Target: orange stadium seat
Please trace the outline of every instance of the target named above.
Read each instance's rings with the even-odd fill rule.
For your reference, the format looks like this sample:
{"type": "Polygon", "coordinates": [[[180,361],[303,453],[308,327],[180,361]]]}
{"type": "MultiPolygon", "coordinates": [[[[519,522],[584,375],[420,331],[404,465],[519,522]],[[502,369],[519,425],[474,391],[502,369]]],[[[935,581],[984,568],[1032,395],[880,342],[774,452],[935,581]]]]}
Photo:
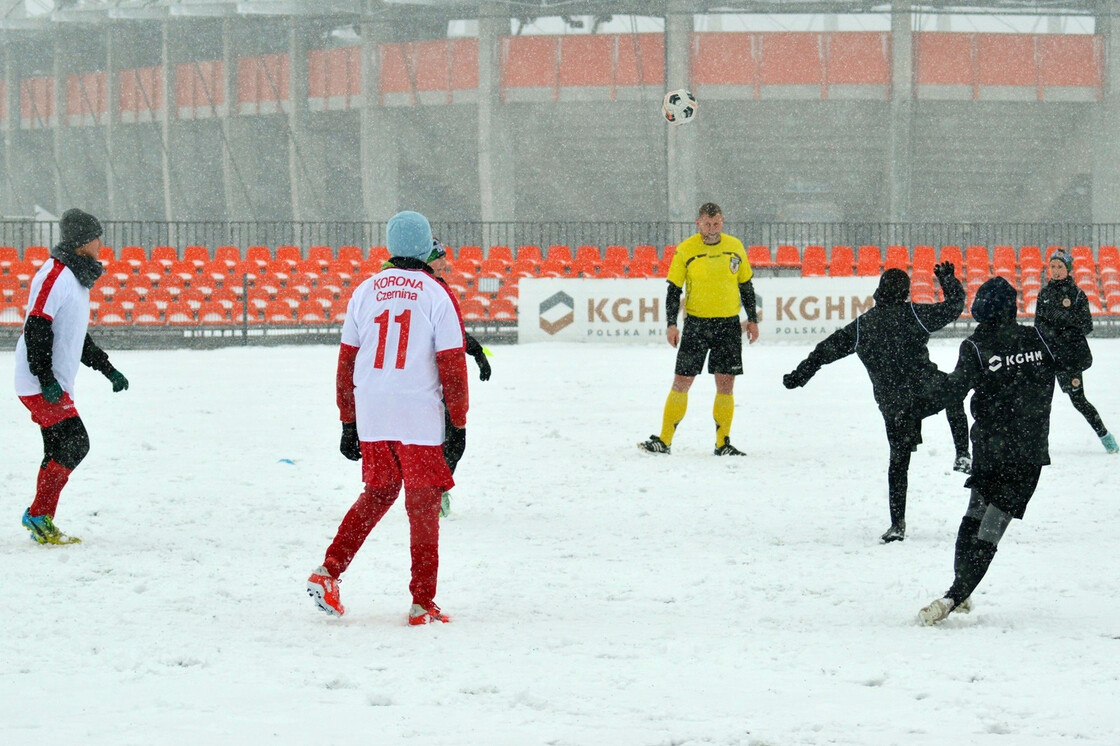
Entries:
{"type": "Polygon", "coordinates": [[[629,265],[629,275],[635,277],[652,277],[659,274],[659,259],[656,247],[652,245],[643,244],[635,246],[629,265]]]}
{"type": "Polygon", "coordinates": [[[139,246],[123,246],[119,256],[119,261],[126,262],[134,266],[138,266],[146,262],[148,258],[144,248],[139,246]]]}
{"type": "Polygon", "coordinates": [[[801,275],[804,277],[820,277],[826,275],[826,269],[828,264],[826,252],[823,246],[817,245],[810,245],[805,247],[801,262],[801,275]]]}
{"type": "Polygon", "coordinates": [[[189,282],[195,278],[200,267],[187,260],[177,260],[169,265],[167,269],[168,276],[178,278],[185,282],[189,282]]]}
{"type": "MultiPolygon", "coordinates": [[[[313,245],[308,248],[306,259],[321,266],[325,266],[334,260],[335,256],[331,247],[323,245],[313,245]]],[[[302,253],[299,253],[295,260],[297,262],[303,260],[302,253]]]]}
{"type": "Polygon", "coordinates": [[[339,246],[339,248],[336,256],[336,260],[349,262],[355,268],[361,264],[364,259],[363,253],[361,247],[353,245],[339,246]]]}
{"type": "Polygon", "coordinates": [[[128,324],[127,311],[123,306],[118,303],[110,301],[100,302],[97,314],[96,321],[98,325],[108,326],[112,325],[121,326],[128,324]]]}
{"type": "Polygon", "coordinates": [[[488,308],[489,319],[496,320],[512,321],[517,319],[517,309],[516,304],[512,299],[500,297],[492,300],[488,308]]]}
{"type": "Polygon", "coordinates": [[[1029,246],[1022,246],[1019,251],[1018,263],[1020,275],[1024,280],[1030,275],[1035,277],[1039,276],[1045,265],[1039,247],[1027,245],[1029,246]]]}
{"type": "Polygon", "coordinates": [[[962,277],[965,275],[963,255],[959,246],[953,245],[947,245],[941,247],[938,257],[938,263],[948,262],[952,262],[956,268],[958,277],[962,277]]]}
{"type": "Polygon", "coordinates": [[[379,266],[389,259],[389,252],[386,246],[372,246],[367,255],[365,261],[368,262],[374,262],[379,266]]]}
{"type": "Polygon", "coordinates": [[[307,300],[301,302],[296,310],[296,314],[300,324],[323,324],[329,321],[327,308],[320,303],[314,300],[307,300]]]}
{"type": "Polygon", "coordinates": [[[247,247],[244,257],[244,261],[253,262],[261,266],[263,266],[272,260],[272,253],[268,246],[255,245],[247,247]]]}
{"type": "Polygon", "coordinates": [[[801,257],[797,247],[790,245],[779,245],[776,250],[775,263],[777,267],[785,269],[795,269],[800,267],[801,263],[801,257]]]}
{"type": "Polygon", "coordinates": [[[198,323],[202,325],[226,325],[230,323],[230,317],[229,310],[221,303],[214,301],[210,301],[201,305],[197,311],[198,323]]]}
{"type": "Polygon", "coordinates": [[[488,257],[478,266],[478,274],[482,276],[497,277],[503,277],[507,276],[510,270],[510,262],[502,256],[488,257]]]}
{"type": "Polygon", "coordinates": [[[533,261],[539,264],[543,261],[543,256],[540,247],[535,245],[524,245],[518,247],[515,256],[515,260],[520,261],[533,261]]]}
{"type": "Polygon", "coordinates": [[[927,245],[918,245],[914,247],[912,258],[912,267],[915,271],[920,269],[929,271],[931,273],[934,266],[937,262],[934,247],[927,245]]]}
{"type": "Polygon", "coordinates": [[[987,278],[991,276],[992,270],[991,263],[987,247],[978,245],[969,245],[965,251],[965,260],[964,273],[967,278],[987,278]]]}
{"type": "Polygon", "coordinates": [[[242,258],[240,249],[235,246],[226,245],[217,247],[213,260],[223,263],[228,267],[231,267],[241,262],[242,258]]]}
{"type": "Polygon", "coordinates": [[[881,273],[882,263],[882,258],[880,248],[876,245],[864,245],[859,247],[857,256],[856,269],[856,274],[860,276],[876,276],[881,273]]]}
{"type": "Polygon", "coordinates": [[[830,276],[852,276],[854,270],[855,260],[854,253],[852,247],[844,245],[832,246],[831,255],[829,259],[828,272],[830,276]]]}
{"type": "Polygon", "coordinates": [[[1005,270],[1010,269],[1013,275],[1017,268],[1017,256],[1014,247],[1007,245],[998,245],[993,248],[992,257],[992,266],[993,274],[999,274],[1001,270],[1005,270]]]}
{"type": "Polygon", "coordinates": [[[625,274],[628,270],[630,261],[630,251],[628,247],[619,245],[608,245],[603,252],[602,267],[608,267],[616,271],[621,274],[625,274]]]}
{"type": "Polygon", "coordinates": [[[283,300],[274,300],[268,302],[264,309],[264,319],[266,323],[288,325],[296,323],[295,315],[293,307],[283,300]]]}
{"type": "Polygon", "coordinates": [[[886,255],[882,269],[884,271],[887,269],[896,268],[904,271],[908,271],[910,267],[910,253],[908,247],[899,245],[889,245],[887,249],[886,255]]]}
{"type": "Polygon", "coordinates": [[[277,247],[273,261],[276,262],[283,262],[291,266],[295,264],[303,259],[301,250],[298,246],[290,245],[284,245],[277,247]]]}
{"type": "Polygon", "coordinates": [[[486,307],[481,300],[475,297],[463,299],[460,303],[460,309],[464,320],[469,321],[477,321],[484,320],[486,316],[486,307]]]}
{"type": "Polygon", "coordinates": [[[19,255],[15,248],[11,246],[0,246],[0,274],[6,273],[11,265],[20,261],[19,255]]]}
{"type": "Polygon", "coordinates": [[[1097,259],[1098,265],[1102,268],[1109,266],[1120,270],[1120,249],[1112,245],[1099,246],[1097,259]]]}
{"type": "Polygon", "coordinates": [[[769,246],[761,245],[752,245],[747,248],[748,261],[753,269],[768,269],[774,265],[769,246]]]}
{"type": "Polygon", "coordinates": [[[50,250],[44,246],[29,246],[24,249],[22,261],[31,263],[37,268],[43,264],[49,257],[50,250]]]}
{"type": "Polygon", "coordinates": [[[167,325],[178,326],[194,326],[198,323],[195,317],[195,310],[187,303],[183,301],[176,301],[169,304],[164,310],[167,325]]]}
{"type": "Polygon", "coordinates": [[[485,259],[489,260],[496,259],[503,261],[508,265],[513,262],[513,253],[510,247],[502,245],[495,245],[489,247],[485,254],[485,259]]]}
{"type": "Polygon", "coordinates": [[[532,277],[536,276],[540,270],[540,262],[532,259],[519,257],[511,264],[509,274],[511,278],[528,277],[532,277]]]}
{"type": "Polygon", "coordinates": [[[165,265],[169,265],[178,260],[178,252],[174,247],[168,246],[155,246],[151,251],[149,257],[149,261],[158,262],[165,265]]]}
{"type": "Polygon", "coordinates": [[[165,324],[158,306],[154,303],[145,301],[141,301],[134,304],[130,312],[132,325],[145,326],[160,326],[165,324]]]}
{"type": "Polygon", "coordinates": [[[195,245],[189,245],[184,248],[183,260],[191,263],[198,267],[204,266],[211,258],[208,250],[205,246],[195,245]]]}
{"type": "Polygon", "coordinates": [[[483,260],[483,256],[482,247],[475,245],[460,246],[455,255],[454,263],[459,264],[465,262],[472,264],[476,266],[483,260]]]}

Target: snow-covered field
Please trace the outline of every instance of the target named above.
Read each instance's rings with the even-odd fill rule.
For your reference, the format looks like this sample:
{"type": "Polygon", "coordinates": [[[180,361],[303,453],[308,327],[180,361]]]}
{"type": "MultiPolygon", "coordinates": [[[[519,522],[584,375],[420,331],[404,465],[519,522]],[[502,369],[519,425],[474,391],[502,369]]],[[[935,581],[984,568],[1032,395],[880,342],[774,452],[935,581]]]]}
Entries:
{"type": "MultiPolygon", "coordinates": [[[[949,586],[955,530],[967,501],[943,416],[926,420],[925,443],[913,459],[907,541],[880,547],[876,538],[887,526],[885,438],[864,371],[854,357],[825,368],[805,389],[788,393],[779,381],[809,350],[804,346],[758,345],[746,349],[731,440],[750,456],[735,460],[712,457],[711,377],[698,378],[671,457],[642,455],[634,444],[657,430],[674,360],[669,346],[539,345],[493,347],[494,379],[473,385],[467,454],[459,469],[451,517],[443,521],[439,602],[454,623],[430,628],[409,628],[407,525],[402,503],[376,528],[341,584],[347,617],[330,619],[312,606],[303,587],[360,488],[358,467],[339,456],[333,347],[240,348],[211,351],[120,351],[111,355],[133,386],[117,396],[97,373],[82,371],[77,399],[94,447],[63,495],[57,523],[85,541],[72,547],[41,547],[28,540],[18,520],[31,498],[42,443],[14,394],[0,395],[0,527],[0,743],[141,744],[752,744],[995,744],[1120,744],[1120,486],[1120,457],[1109,456],[1063,395],[1057,395],[1051,439],[1052,459],[1024,521],[1013,524],[975,600],[976,611],[932,629],[915,625],[915,613],[949,586]]],[[[1087,391],[1108,422],[1120,430],[1120,340],[1096,340],[1087,391]]],[[[950,369],[958,341],[934,343],[936,362],[950,369]]],[[[12,352],[0,352],[0,381],[11,381],[12,352]]]]}

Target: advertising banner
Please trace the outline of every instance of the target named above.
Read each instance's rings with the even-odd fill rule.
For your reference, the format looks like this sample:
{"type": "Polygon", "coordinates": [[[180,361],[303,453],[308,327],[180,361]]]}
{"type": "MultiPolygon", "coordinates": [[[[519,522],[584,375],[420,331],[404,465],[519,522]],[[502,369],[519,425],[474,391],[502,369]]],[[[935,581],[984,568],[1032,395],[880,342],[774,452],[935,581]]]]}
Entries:
{"type": "MultiPolygon", "coordinates": [[[[518,316],[518,338],[520,342],[563,341],[646,343],[663,339],[666,327],[665,306],[666,283],[664,279],[609,279],[521,278],[519,289],[518,316]]],[[[777,340],[818,341],[872,307],[878,277],[820,278],[773,278],[759,277],[754,280],[759,310],[760,342],[772,342],[777,340]]]]}

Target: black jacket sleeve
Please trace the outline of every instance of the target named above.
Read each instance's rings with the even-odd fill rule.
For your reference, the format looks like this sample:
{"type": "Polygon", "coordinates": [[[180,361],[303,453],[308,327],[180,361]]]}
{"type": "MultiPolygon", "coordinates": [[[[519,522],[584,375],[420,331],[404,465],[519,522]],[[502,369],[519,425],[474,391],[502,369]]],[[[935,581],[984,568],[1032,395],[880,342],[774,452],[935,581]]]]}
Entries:
{"type": "Polygon", "coordinates": [[[107,376],[113,372],[114,367],[110,362],[107,354],[97,345],[93,341],[91,337],[87,334],[84,341],[81,357],[81,363],[107,376]]]}
{"type": "Polygon", "coordinates": [[[473,357],[476,357],[481,354],[484,354],[482,345],[478,340],[468,333],[465,333],[465,353],[473,357]]]}
{"type": "Polygon", "coordinates": [[[855,352],[857,343],[859,319],[834,332],[818,344],[809,355],[807,360],[815,369],[843,358],[855,352]]]}
{"type": "Polygon", "coordinates": [[[50,320],[41,316],[33,315],[28,317],[23,331],[27,352],[30,372],[38,378],[42,386],[46,386],[56,381],[53,371],[53,326],[50,320]]]}
{"type": "Polygon", "coordinates": [[[1078,290],[1073,305],[1072,314],[1075,327],[1079,334],[1086,336],[1093,331],[1093,324],[1092,315],[1087,296],[1083,291],[1078,290]]]}
{"type": "Polygon", "coordinates": [[[666,307],[667,326],[676,326],[678,322],[678,317],[680,310],[680,304],[682,293],[682,288],[676,285],[671,282],[667,282],[666,307]]]}
{"type": "Polygon", "coordinates": [[[943,400],[946,405],[962,401],[972,389],[976,386],[980,379],[982,362],[978,348],[968,339],[960,344],[957,364],[953,372],[941,380],[944,387],[942,391],[943,400]]]}
{"type": "Polygon", "coordinates": [[[756,299],[752,281],[749,280],[739,285],[740,296],[743,308],[745,309],[748,321],[758,323],[756,304],[756,299]]]}
{"type": "Polygon", "coordinates": [[[964,288],[959,279],[952,275],[947,275],[939,279],[944,295],[944,299],[941,303],[927,304],[911,304],[919,320],[928,332],[934,332],[957,320],[962,314],[966,297],[964,288]]]}

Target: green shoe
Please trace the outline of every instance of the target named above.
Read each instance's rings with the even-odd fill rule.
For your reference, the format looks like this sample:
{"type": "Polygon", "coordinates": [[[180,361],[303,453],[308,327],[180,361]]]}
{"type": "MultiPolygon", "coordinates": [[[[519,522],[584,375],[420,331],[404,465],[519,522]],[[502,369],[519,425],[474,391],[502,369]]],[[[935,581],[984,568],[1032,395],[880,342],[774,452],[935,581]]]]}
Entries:
{"type": "Polygon", "coordinates": [[[449,516],[450,510],[450,493],[446,491],[441,494],[440,509],[439,514],[441,518],[449,516]]]}
{"type": "Polygon", "coordinates": [[[51,515],[45,515],[32,517],[28,508],[22,518],[22,525],[29,530],[31,539],[41,544],[49,544],[60,545],[80,543],[80,539],[63,534],[54,524],[51,515]]]}

